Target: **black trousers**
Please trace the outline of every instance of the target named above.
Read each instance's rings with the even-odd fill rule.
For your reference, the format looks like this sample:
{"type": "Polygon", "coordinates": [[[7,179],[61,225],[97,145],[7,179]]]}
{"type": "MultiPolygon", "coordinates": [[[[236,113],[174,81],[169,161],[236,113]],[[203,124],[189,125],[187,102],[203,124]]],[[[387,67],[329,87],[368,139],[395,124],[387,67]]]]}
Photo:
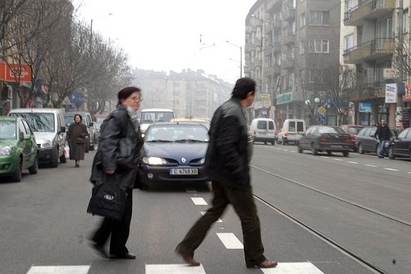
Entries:
{"type": "Polygon", "coordinates": [[[264,249],[261,238],[261,233],[260,222],[257,214],[257,210],[252,193],[251,187],[243,188],[227,187],[218,182],[213,181],[212,183],[214,196],[212,202],[212,207],[208,209],[206,213],[197,221],[189,231],[181,243],[176,248],[181,252],[187,254],[194,255],[194,251],[197,249],[204,239],[212,224],[220,218],[229,203],[230,205],[231,203],[241,221],[243,236],[245,259],[246,263],[254,264],[258,265],[266,259],[264,255],[264,249]]]}
{"type": "Polygon", "coordinates": [[[104,218],[100,226],[94,234],[92,240],[96,243],[100,245],[105,245],[111,234],[109,251],[111,255],[123,255],[129,252],[126,246],[130,231],[130,226],[132,215],[132,207],[133,203],[132,194],[132,190],[127,190],[128,195],[126,200],[123,218],[120,220],[116,220],[109,218],[104,218]]]}

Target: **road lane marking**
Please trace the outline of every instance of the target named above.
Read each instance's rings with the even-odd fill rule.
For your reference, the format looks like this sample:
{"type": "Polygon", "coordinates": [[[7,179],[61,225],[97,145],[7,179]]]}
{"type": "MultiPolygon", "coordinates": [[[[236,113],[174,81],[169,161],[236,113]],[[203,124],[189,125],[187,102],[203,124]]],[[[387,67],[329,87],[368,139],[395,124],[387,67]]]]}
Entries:
{"type": "Polygon", "coordinates": [[[227,249],[242,249],[244,248],[243,245],[233,233],[217,233],[217,235],[220,239],[224,245],[227,249]]]}
{"type": "Polygon", "coordinates": [[[278,264],[275,268],[265,269],[259,269],[265,274],[297,274],[301,273],[308,274],[325,274],[317,268],[312,264],[309,262],[297,262],[295,263],[278,263],[278,264]]]}
{"type": "Polygon", "coordinates": [[[346,161],[349,163],[354,164],[358,164],[358,162],[352,161],[346,161]]]}
{"type": "Polygon", "coordinates": [[[375,165],[369,164],[365,164],[365,166],[370,167],[378,167],[375,165]]]}
{"type": "MultiPolygon", "coordinates": [[[[221,218],[220,218],[215,222],[223,222],[221,218]]],[[[207,211],[202,211],[201,213],[203,216],[206,212],[207,211]]]]}
{"type": "Polygon", "coordinates": [[[196,267],[189,266],[185,264],[150,264],[145,266],[145,273],[148,274],[162,274],[166,273],[171,274],[206,274],[206,273],[202,265],[200,263],[200,266],[196,267]]]}
{"type": "Polygon", "coordinates": [[[87,274],[91,266],[87,265],[83,265],[81,266],[32,266],[28,272],[26,273],[29,274],[87,274]]]}
{"type": "Polygon", "coordinates": [[[203,198],[199,197],[191,197],[192,200],[195,205],[207,205],[207,203],[203,198]]]}
{"type": "Polygon", "coordinates": [[[398,169],[390,168],[384,168],[385,170],[394,171],[398,171],[398,169]]]}
{"type": "Polygon", "coordinates": [[[342,159],[334,158],[332,158],[336,161],[344,161],[342,159]]]}

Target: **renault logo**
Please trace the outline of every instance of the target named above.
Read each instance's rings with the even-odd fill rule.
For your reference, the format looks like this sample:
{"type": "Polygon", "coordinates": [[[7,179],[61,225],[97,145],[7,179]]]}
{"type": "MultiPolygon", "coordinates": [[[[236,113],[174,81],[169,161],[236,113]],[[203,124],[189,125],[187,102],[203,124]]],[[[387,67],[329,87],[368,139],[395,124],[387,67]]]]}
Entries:
{"type": "Polygon", "coordinates": [[[185,163],[186,161],[186,159],[184,157],[181,159],[182,163],[185,163]]]}

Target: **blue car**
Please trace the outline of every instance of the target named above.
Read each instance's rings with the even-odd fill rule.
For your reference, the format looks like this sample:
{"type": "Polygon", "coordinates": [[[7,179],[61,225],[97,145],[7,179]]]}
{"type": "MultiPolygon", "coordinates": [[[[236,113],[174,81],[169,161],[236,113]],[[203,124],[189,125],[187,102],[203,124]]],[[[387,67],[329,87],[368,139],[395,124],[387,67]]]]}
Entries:
{"type": "Polygon", "coordinates": [[[145,142],[141,150],[141,163],[139,170],[140,189],[151,189],[154,184],[176,184],[187,183],[204,184],[209,180],[204,172],[204,166],[205,156],[209,141],[208,130],[205,126],[200,123],[190,122],[158,122],[150,125],[146,131],[144,138],[145,142]]]}

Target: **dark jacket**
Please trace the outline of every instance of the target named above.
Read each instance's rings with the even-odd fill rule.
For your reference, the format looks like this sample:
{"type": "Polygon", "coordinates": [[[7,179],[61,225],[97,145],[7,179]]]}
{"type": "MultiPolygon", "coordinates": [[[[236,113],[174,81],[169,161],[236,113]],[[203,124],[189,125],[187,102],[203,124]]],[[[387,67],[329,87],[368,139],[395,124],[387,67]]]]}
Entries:
{"type": "Polygon", "coordinates": [[[137,174],[139,153],[144,141],[139,130],[136,132],[135,128],[132,123],[125,107],[120,104],[104,121],[101,127],[101,133],[98,150],[94,158],[90,182],[95,183],[102,180],[104,171],[107,170],[115,170],[115,173],[109,177],[121,185],[125,189],[131,189],[135,188],[135,183],[137,174]],[[121,138],[129,138],[128,142],[135,145],[133,148],[133,152],[135,156],[136,165],[134,169],[124,169],[117,165],[117,160],[119,157],[119,143],[121,138]]]}
{"type": "Polygon", "coordinates": [[[80,123],[73,122],[69,127],[68,132],[67,130],[66,141],[68,142],[70,149],[70,160],[84,160],[85,146],[85,136],[89,136],[86,125],[80,122],[80,123]],[[77,138],[84,140],[83,143],[78,143],[77,138]]]}
{"type": "Polygon", "coordinates": [[[375,137],[381,140],[381,139],[389,141],[391,137],[391,132],[390,128],[386,125],[379,125],[375,133],[374,137],[375,137]]]}
{"type": "Polygon", "coordinates": [[[249,162],[247,125],[245,116],[241,107],[239,99],[231,98],[220,106],[215,112],[212,119],[209,132],[210,140],[206,154],[205,165],[205,170],[207,174],[212,181],[217,181],[226,186],[230,186],[245,187],[250,185],[249,162]]]}

